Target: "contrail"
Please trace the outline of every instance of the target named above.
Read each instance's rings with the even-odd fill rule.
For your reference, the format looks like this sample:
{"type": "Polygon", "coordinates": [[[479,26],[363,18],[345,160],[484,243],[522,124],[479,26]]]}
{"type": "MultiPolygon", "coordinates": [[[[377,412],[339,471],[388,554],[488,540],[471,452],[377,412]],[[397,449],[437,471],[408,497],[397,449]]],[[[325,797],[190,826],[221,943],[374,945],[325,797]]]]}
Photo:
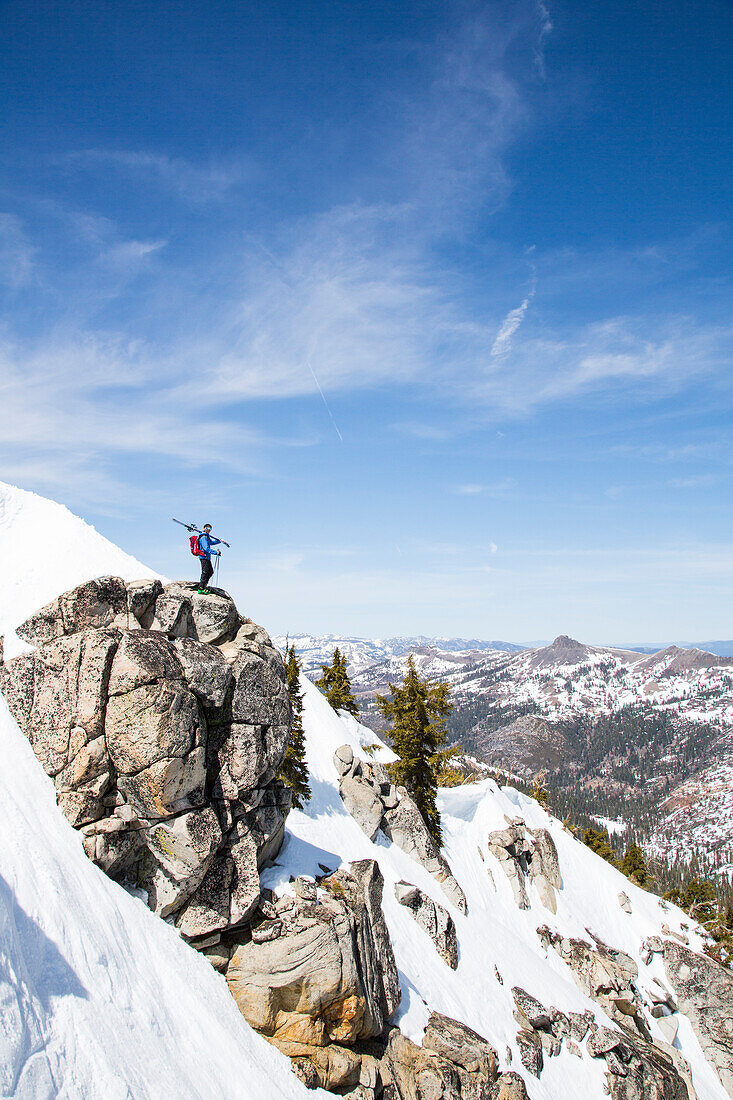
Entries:
{"type": "Polygon", "coordinates": [[[308,360],[307,364],[317,387],[325,407],[327,411],[336,432],[341,442],[343,443],[343,438],[329,406],[323,391],[314,371],[310,360],[308,360]]]}

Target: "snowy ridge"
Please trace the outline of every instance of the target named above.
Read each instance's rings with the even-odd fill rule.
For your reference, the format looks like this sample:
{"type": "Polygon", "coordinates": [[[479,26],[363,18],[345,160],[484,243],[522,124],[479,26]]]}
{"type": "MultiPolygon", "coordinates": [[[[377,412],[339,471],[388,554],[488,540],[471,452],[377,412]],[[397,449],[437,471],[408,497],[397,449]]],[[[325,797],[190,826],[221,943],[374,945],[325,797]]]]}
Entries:
{"type": "Polygon", "coordinates": [[[0,600],[0,635],[6,635],[5,658],[10,658],[27,648],[14,634],[14,628],[27,619],[29,615],[64,591],[99,575],[117,575],[126,580],[160,576],[112,543],[64,506],[29,492],[0,481],[0,573],[3,579],[0,600]]]}
{"type": "Polygon", "coordinates": [[[390,661],[390,667],[402,668],[402,659],[417,651],[458,654],[458,663],[463,663],[467,655],[478,656],[486,651],[507,652],[521,651],[522,647],[513,643],[498,641],[485,641],[477,639],[441,638],[421,636],[368,639],[330,634],[318,636],[300,633],[288,636],[283,635],[275,636],[276,643],[284,649],[286,642],[294,645],[306,674],[312,677],[319,672],[319,666],[330,661],[336,646],[347,657],[350,675],[359,675],[374,666],[390,661]]]}
{"type": "MultiPolygon", "coordinates": [[[[484,697],[495,707],[526,706],[552,720],[571,717],[580,713],[606,714],[632,705],[649,704],[678,712],[693,721],[733,724],[733,658],[672,646],[653,654],[583,644],[562,635],[542,648],[523,649],[510,643],[418,638],[369,640],[329,636],[296,635],[289,639],[302,659],[304,671],[311,676],[322,662],[329,661],[336,645],[346,657],[355,692],[360,697],[384,691],[389,681],[400,681],[410,654],[422,675],[451,682],[454,702],[484,697]]],[[[283,646],[285,637],[276,639],[283,646]]]]}
{"type": "MultiPolygon", "coordinates": [[[[407,1036],[419,1042],[431,1009],[460,1020],[486,1037],[496,1047],[503,1069],[511,1053],[511,1066],[524,1074],[532,1100],[563,1100],[574,1095],[602,1099],[605,1079],[603,1062],[577,1058],[564,1049],[558,1057],[546,1060],[540,1081],[523,1073],[517,1045],[511,988],[517,984],[548,1005],[567,1011],[593,1011],[599,1024],[614,1026],[597,1004],[579,992],[571,970],[552,950],[545,952],[535,929],[544,924],[564,934],[589,940],[589,932],[631,956],[639,967],[639,989],[648,989],[655,977],[666,984],[663,965],[658,955],[646,966],[639,955],[643,938],[661,934],[662,922],[679,934],[690,919],[675,905],[662,909],[659,898],[643,891],[572,836],[533,800],[508,787],[500,789],[492,779],[440,792],[446,856],[469,901],[466,916],[448,902],[434,878],[380,834],[371,842],[343,808],[332,758],[335,748],[347,742],[359,755],[361,742],[375,740],[370,730],[360,734],[353,719],[346,722],[334,713],[318,690],[306,681],[304,685],[304,723],[313,797],[306,810],[290,812],[285,842],[275,866],[264,873],[262,882],[279,893],[291,891],[290,876],[319,874],[356,859],[377,859],[385,879],[383,906],[393,944],[402,987],[402,1002],[397,1021],[407,1036]],[[564,886],[558,895],[558,914],[553,917],[530,886],[530,910],[517,909],[508,879],[486,845],[489,832],[506,827],[505,815],[523,817],[530,828],[549,828],[557,847],[564,886]],[[430,941],[394,896],[395,882],[410,881],[450,911],[457,927],[460,961],[455,973],[445,966],[430,941]],[[622,890],[630,897],[632,914],[624,912],[617,897],[622,890]],[[504,984],[494,975],[497,967],[504,984]]],[[[727,1095],[703,1055],[687,1019],[681,1018],[676,1046],[690,1063],[699,1100],[722,1100],[727,1095]]],[[[690,947],[701,951],[704,941],[691,930],[690,947]]],[[[657,1022],[648,1017],[653,1036],[663,1038],[657,1022]]],[[[386,748],[372,757],[387,761],[386,748]]]]}

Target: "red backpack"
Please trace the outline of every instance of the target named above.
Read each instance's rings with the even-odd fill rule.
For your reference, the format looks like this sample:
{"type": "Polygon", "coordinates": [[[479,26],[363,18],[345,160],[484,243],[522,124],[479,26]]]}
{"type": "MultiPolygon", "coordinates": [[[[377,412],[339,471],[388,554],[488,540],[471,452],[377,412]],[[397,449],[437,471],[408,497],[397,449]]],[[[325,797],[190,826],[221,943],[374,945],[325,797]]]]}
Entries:
{"type": "Polygon", "coordinates": [[[192,555],[197,556],[202,556],[201,551],[199,545],[199,534],[194,534],[190,536],[190,547],[192,555]]]}

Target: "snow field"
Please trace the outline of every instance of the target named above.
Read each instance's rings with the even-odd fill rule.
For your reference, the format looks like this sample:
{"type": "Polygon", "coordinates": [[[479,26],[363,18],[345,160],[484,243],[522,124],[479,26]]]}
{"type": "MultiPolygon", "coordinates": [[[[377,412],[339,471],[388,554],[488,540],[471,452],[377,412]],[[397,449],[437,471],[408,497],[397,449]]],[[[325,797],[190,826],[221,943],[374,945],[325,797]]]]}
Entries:
{"type": "MultiPolygon", "coordinates": [[[[438,882],[380,833],[372,843],[343,808],[332,758],[339,745],[347,743],[365,760],[370,759],[359,746],[377,740],[373,732],[333,712],[319,690],[303,678],[306,743],[313,796],[305,811],[293,811],[288,818],[285,844],[274,866],[263,873],[263,884],[279,893],[292,890],[290,875],[317,875],[357,859],[376,858],[385,878],[383,905],[400,973],[403,1000],[396,1020],[406,1035],[419,1043],[431,1009],[459,1019],[486,1037],[497,1050],[502,1068],[514,1068],[524,1075],[533,1100],[564,1100],[569,1096],[604,1097],[605,1061],[571,1055],[564,1046],[560,1056],[547,1059],[539,1082],[523,1071],[515,1038],[518,1026],[513,1018],[512,986],[521,986],[545,1004],[566,1011],[593,1011],[599,1024],[614,1025],[601,1009],[578,990],[571,970],[552,949],[545,953],[535,930],[541,925],[592,942],[588,928],[610,946],[626,951],[639,965],[639,987],[646,988],[655,976],[666,985],[661,959],[655,955],[647,968],[638,957],[643,938],[660,932],[663,921],[676,931],[690,919],[674,905],[663,911],[658,898],[632,885],[626,877],[589,851],[533,800],[508,787],[499,790],[493,779],[440,792],[446,856],[468,899],[468,914],[464,916],[445,898],[438,882]],[[548,827],[557,846],[563,880],[556,917],[543,907],[533,887],[529,886],[531,909],[522,912],[515,906],[509,881],[487,847],[488,833],[506,826],[505,816],[522,816],[530,828],[548,827]],[[452,971],[439,956],[429,938],[394,897],[395,882],[410,881],[450,911],[456,924],[460,955],[458,970],[452,971]],[[632,915],[625,914],[617,900],[622,890],[631,898],[632,915]],[[497,981],[495,966],[504,982],[497,981]]],[[[687,1021],[682,1020],[676,1044],[690,1064],[700,1100],[724,1100],[726,1094],[705,1059],[687,1021]]],[[[387,762],[394,755],[385,746],[372,757],[387,762]]],[[[691,947],[700,949],[703,941],[690,930],[691,947]]],[[[650,1020],[654,1034],[662,1037],[655,1021],[650,1020]]]]}
{"type": "Polygon", "coordinates": [[[116,575],[128,580],[160,576],[120,549],[63,506],[32,493],[0,481],[0,574],[3,578],[0,599],[0,636],[5,634],[5,659],[30,649],[14,633],[15,627],[23,622],[35,611],[63,592],[90,579],[104,575],[116,575]]]}

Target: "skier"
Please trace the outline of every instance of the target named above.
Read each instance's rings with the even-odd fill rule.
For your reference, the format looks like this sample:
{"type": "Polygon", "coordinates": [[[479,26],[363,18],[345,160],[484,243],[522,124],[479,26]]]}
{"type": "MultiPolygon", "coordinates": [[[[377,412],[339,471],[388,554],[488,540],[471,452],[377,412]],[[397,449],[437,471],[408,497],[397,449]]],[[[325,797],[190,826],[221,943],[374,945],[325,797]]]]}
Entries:
{"type": "Polygon", "coordinates": [[[212,553],[219,557],[221,552],[217,550],[212,550],[212,547],[223,541],[211,535],[211,524],[204,524],[203,531],[198,540],[199,554],[201,561],[201,576],[198,591],[199,594],[209,594],[211,590],[208,587],[208,582],[213,574],[214,570],[211,561],[212,553]]]}

